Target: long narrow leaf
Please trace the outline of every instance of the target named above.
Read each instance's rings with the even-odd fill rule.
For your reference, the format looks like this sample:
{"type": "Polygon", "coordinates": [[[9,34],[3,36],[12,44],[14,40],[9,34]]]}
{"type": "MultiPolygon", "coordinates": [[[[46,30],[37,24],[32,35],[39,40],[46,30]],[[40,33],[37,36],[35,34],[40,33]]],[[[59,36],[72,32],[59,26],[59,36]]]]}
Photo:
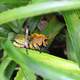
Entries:
{"type": "Polygon", "coordinates": [[[9,57],[5,57],[7,58],[3,58],[5,59],[1,62],[0,67],[0,79],[3,80],[9,80],[10,79],[13,72],[15,68],[16,64],[12,62],[12,61],[9,57]]]}
{"type": "Polygon", "coordinates": [[[29,69],[28,69],[26,65],[27,72],[25,69],[21,68],[19,68],[19,72],[18,70],[17,75],[14,80],[36,80],[36,77],[34,73],[33,75],[33,72],[29,69]]]}
{"type": "Polygon", "coordinates": [[[13,46],[9,40],[3,45],[4,50],[6,50],[9,56],[15,61],[19,64],[20,64],[20,66],[26,69],[26,65],[27,66],[33,71],[37,74],[40,75],[45,78],[51,80],[55,79],[56,80],[61,80],[59,79],[63,80],[67,80],[65,79],[72,80],[79,80],[80,78],[80,71],[79,66],[75,63],[71,61],[66,60],[53,56],[52,56],[48,54],[43,53],[42,51],[41,55],[39,51],[28,50],[28,54],[27,56],[25,52],[22,48],[22,50],[19,49],[19,50],[14,47],[13,46]]]}
{"type": "Polygon", "coordinates": [[[48,1],[50,2],[39,3],[26,6],[18,8],[17,8],[10,10],[0,13],[0,24],[2,24],[13,20],[18,19],[25,18],[26,16],[26,18],[39,15],[53,12],[58,12],[56,11],[60,12],[58,11],[63,11],[75,9],[80,9],[80,2],[78,1],[48,1]]]}
{"type": "Polygon", "coordinates": [[[66,23],[69,35],[73,49],[74,53],[71,53],[71,55],[75,54],[76,60],[74,61],[78,62],[79,66],[80,64],[80,43],[79,45],[80,41],[80,19],[77,13],[78,13],[78,10],[72,10],[74,11],[70,11],[62,14],[64,14],[64,16],[66,23]]]}
{"type": "Polygon", "coordinates": [[[60,31],[64,26],[64,24],[58,21],[56,17],[54,15],[53,18],[47,23],[46,28],[41,32],[44,34],[47,36],[48,36],[48,44],[52,44],[51,43],[55,37],[60,31]]]}

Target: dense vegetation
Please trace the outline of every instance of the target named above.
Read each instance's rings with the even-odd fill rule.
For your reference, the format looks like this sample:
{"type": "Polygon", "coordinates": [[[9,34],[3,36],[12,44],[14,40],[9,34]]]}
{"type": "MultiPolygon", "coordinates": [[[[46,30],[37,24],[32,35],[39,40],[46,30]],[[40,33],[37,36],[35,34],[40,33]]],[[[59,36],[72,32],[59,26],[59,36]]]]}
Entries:
{"type": "Polygon", "coordinates": [[[80,39],[80,1],[76,0],[69,0],[71,1],[65,0],[41,0],[4,0],[0,1],[0,58],[0,79],[3,80],[80,80],[80,67],[79,69],[80,63],[80,47],[79,43],[80,39]],[[39,50],[33,49],[28,49],[16,47],[13,44],[16,35],[20,34],[24,34],[25,29],[24,31],[26,25],[30,26],[29,27],[30,34],[36,33],[38,34],[42,34],[48,37],[48,44],[46,47],[39,50]],[[56,51],[60,49],[64,50],[63,51],[63,52],[60,51],[59,53],[59,50],[56,56],[56,51]],[[64,56],[62,56],[60,55],[64,54],[64,56]],[[66,56],[66,59],[63,57],[66,56]],[[60,43],[62,44],[57,44],[60,43]]]}

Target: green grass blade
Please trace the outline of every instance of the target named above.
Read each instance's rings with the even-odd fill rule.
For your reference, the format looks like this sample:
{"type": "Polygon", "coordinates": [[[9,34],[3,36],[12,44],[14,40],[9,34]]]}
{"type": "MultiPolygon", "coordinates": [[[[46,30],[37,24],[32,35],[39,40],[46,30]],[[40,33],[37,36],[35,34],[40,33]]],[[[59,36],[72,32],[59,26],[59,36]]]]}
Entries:
{"type": "Polygon", "coordinates": [[[0,64],[0,79],[3,80],[9,80],[10,79],[16,65],[16,64],[12,62],[12,61],[9,57],[5,57],[7,58],[4,58],[0,64]]]}
{"type": "Polygon", "coordinates": [[[22,4],[20,3],[24,4],[22,3],[28,3],[30,1],[26,0],[18,0],[20,1],[16,0],[12,1],[14,0],[0,0],[0,4],[18,4],[16,3],[22,4]]]}
{"type": "Polygon", "coordinates": [[[68,59],[73,61],[77,62],[77,58],[74,50],[69,36],[67,32],[66,36],[66,40],[67,48],[67,55],[68,59]]]}
{"type": "Polygon", "coordinates": [[[27,24],[29,24],[29,29],[30,33],[33,33],[38,26],[39,22],[40,22],[41,16],[37,16],[35,17],[29,18],[27,22],[26,20],[27,24]]]}
{"type": "Polygon", "coordinates": [[[33,74],[33,72],[31,70],[27,68],[27,66],[26,66],[26,70],[22,68],[19,68],[19,71],[17,72],[17,75],[14,80],[36,80],[36,77],[35,74],[33,74]],[[27,70],[27,71],[26,71],[27,70]]]}
{"type": "Polygon", "coordinates": [[[54,1],[56,2],[52,1],[47,2],[41,3],[33,4],[26,6],[18,8],[17,8],[10,10],[0,13],[0,24],[6,23],[7,22],[12,21],[16,19],[21,19],[26,17],[26,18],[39,15],[48,13],[55,12],[63,11],[75,9],[80,9],[80,2],[78,1],[54,1]]]}
{"type": "Polygon", "coordinates": [[[52,44],[51,43],[55,37],[60,31],[64,26],[64,24],[58,21],[58,20],[55,16],[47,23],[46,28],[41,32],[44,34],[47,36],[48,36],[48,44],[52,44]]]}
{"type": "Polygon", "coordinates": [[[6,76],[4,76],[5,70],[9,63],[10,63],[11,59],[8,57],[9,58],[5,58],[2,62],[1,64],[0,62],[0,79],[5,80],[7,80],[6,76]]]}
{"type": "Polygon", "coordinates": [[[20,50],[19,48],[19,50],[14,47],[13,46],[10,41],[6,41],[3,46],[4,50],[6,50],[7,54],[8,52],[9,57],[10,57],[19,64],[20,64],[20,66],[26,69],[26,65],[27,66],[33,71],[37,74],[42,76],[44,78],[51,80],[55,79],[56,80],[61,80],[59,79],[63,80],[67,80],[65,79],[72,80],[79,80],[80,78],[80,71],[79,66],[75,63],[71,61],[62,59],[54,56],[52,56],[48,54],[43,53],[42,51],[41,55],[39,51],[32,50],[28,50],[28,54],[26,54],[26,50],[22,50],[24,49],[20,50]]]}
{"type": "MultiPolygon", "coordinates": [[[[76,13],[79,13],[78,10],[73,10],[75,11],[71,11],[64,13],[63,12],[66,23],[69,35],[73,49],[73,50],[75,54],[76,60],[74,61],[77,61],[80,66],[80,43],[79,45],[80,41],[80,19],[78,14],[76,13]]],[[[73,55],[73,53],[70,54],[73,55]]]]}

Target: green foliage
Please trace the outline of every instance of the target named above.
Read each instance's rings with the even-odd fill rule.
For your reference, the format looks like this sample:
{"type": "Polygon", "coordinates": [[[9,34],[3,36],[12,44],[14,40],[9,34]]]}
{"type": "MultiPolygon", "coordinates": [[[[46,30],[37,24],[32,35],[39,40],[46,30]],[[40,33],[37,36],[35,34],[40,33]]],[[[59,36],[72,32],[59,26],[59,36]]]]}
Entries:
{"type": "Polygon", "coordinates": [[[52,16],[52,18],[48,23],[46,26],[46,28],[41,32],[44,34],[48,36],[48,43],[50,44],[55,37],[60,31],[64,26],[64,24],[60,22],[55,18],[57,17],[52,16]]]}
{"type": "Polygon", "coordinates": [[[21,67],[17,73],[17,75],[15,79],[13,80],[36,80],[36,77],[34,73],[33,75],[33,72],[29,69],[27,67],[26,65],[26,67],[27,71],[24,71],[26,70],[22,68],[21,70],[21,67]]]}
{"type": "Polygon", "coordinates": [[[72,52],[70,53],[71,57],[74,53],[76,58],[74,59],[79,65],[80,63],[80,56],[79,58],[80,52],[80,47],[79,40],[80,42],[79,38],[80,40],[80,34],[79,36],[80,32],[79,29],[80,31],[80,17],[79,19],[80,13],[79,15],[80,11],[78,10],[73,10],[75,11],[71,11],[64,13],[64,15],[66,22],[67,27],[70,39],[71,42],[73,54],[72,53],[72,52]],[[68,16],[68,17],[67,18],[67,16],[68,16]]]}
{"type": "Polygon", "coordinates": [[[16,64],[13,62],[12,61],[9,57],[5,57],[0,64],[0,79],[3,80],[10,80],[12,74],[15,68],[16,64]]]}
{"type": "Polygon", "coordinates": [[[77,1],[69,1],[61,2],[63,1],[59,2],[49,1],[47,2],[35,4],[29,4],[31,5],[24,6],[10,10],[8,10],[4,12],[3,11],[0,15],[0,24],[2,24],[13,20],[18,19],[25,18],[26,16],[26,18],[39,15],[53,12],[62,11],[70,10],[75,8],[76,10],[76,8],[79,9],[80,7],[80,3],[77,1]]]}
{"type": "Polygon", "coordinates": [[[80,53],[80,47],[79,43],[80,35],[79,31],[80,31],[80,10],[80,1],[73,1],[75,0],[67,1],[61,1],[37,0],[29,0],[31,1],[25,0],[12,0],[1,0],[0,3],[0,49],[3,49],[3,56],[4,57],[0,58],[0,79],[3,80],[11,80],[13,79],[12,75],[15,74],[14,80],[36,80],[37,78],[36,74],[37,75],[41,76],[44,80],[80,80],[80,67],[79,69],[80,61],[80,56],[79,51],[80,53]],[[29,29],[31,34],[35,32],[43,34],[47,36],[48,36],[48,48],[52,42],[62,29],[65,25],[66,22],[66,24],[68,32],[66,34],[67,51],[66,52],[69,60],[66,60],[49,54],[44,52],[40,52],[36,50],[27,49],[27,50],[23,48],[18,48],[13,46],[14,36],[15,38],[16,34],[24,34],[23,25],[25,21],[29,25],[29,29]],[[48,15],[49,19],[45,25],[43,31],[39,25],[39,24],[42,18],[45,14],[48,15]],[[65,23],[60,22],[56,17],[54,14],[56,12],[64,17],[65,23]],[[13,73],[16,69],[17,67],[17,74],[13,73]],[[53,14],[48,14],[51,13],[53,14]]]}
{"type": "Polygon", "coordinates": [[[58,58],[54,56],[52,56],[42,52],[40,55],[40,52],[32,50],[28,50],[29,55],[26,54],[26,50],[22,49],[17,49],[14,47],[13,46],[9,40],[7,40],[4,45],[2,45],[6,52],[8,52],[9,57],[10,57],[14,60],[19,64],[20,64],[21,67],[25,69],[25,71],[27,71],[26,66],[31,67],[29,68],[37,74],[42,76],[47,79],[52,80],[53,80],[54,77],[56,80],[62,79],[61,80],[69,79],[72,80],[79,80],[80,78],[79,73],[80,75],[80,70],[78,65],[75,63],[71,61],[66,60],[59,58],[58,58]],[[36,58],[37,57],[39,58],[36,58]]]}

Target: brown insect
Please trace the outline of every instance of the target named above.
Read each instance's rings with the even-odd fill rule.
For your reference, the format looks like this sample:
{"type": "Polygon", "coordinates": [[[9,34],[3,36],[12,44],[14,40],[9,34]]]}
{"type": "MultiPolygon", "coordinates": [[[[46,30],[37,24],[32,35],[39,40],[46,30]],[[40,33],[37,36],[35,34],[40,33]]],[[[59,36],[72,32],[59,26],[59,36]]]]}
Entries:
{"type": "Polygon", "coordinates": [[[20,47],[28,48],[35,49],[40,49],[42,47],[46,47],[48,43],[47,40],[48,40],[47,36],[46,36],[43,34],[34,33],[30,35],[28,35],[28,29],[26,29],[26,34],[25,35],[19,34],[15,37],[15,41],[13,43],[15,46],[20,47]]]}

